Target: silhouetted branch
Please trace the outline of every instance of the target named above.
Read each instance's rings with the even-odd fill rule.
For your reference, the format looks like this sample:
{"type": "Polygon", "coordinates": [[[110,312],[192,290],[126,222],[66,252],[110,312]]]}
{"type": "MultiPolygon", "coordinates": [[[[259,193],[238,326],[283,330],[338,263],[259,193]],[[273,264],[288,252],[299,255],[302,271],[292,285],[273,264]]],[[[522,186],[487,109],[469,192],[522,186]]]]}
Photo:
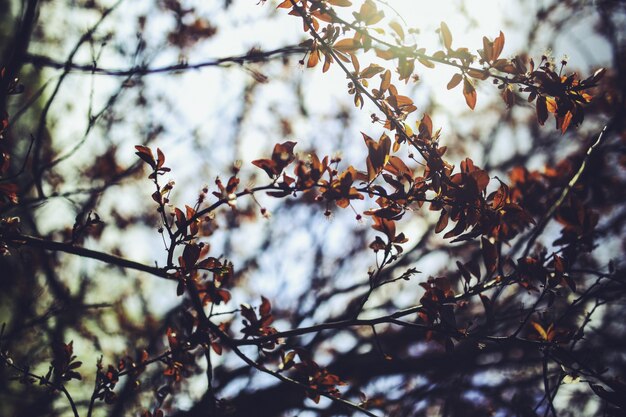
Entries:
{"type": "Polygon", "coordinates": [[[113,255],[76,246],[68,243],[52,241],[17,233],[0,233],[0,240],[9,245],[16,246],[25,246],[38,248],[52,251],[72,254],[87,258],[98,260],[105,263],[123,268],[133,269],[151,274],[162,278],[171,279],[170,274],[161,268],[146,265],[113,255]]]}
{"type": "Polygon", "coordinates": [[[104,68],[99,67],[93,64],[79,64],[71,62],[60,62],[46,56],[34,54],[27,54],[26,61],[37,67],[47,67],[57,69],[69,70],[71,72],[83,72],[88,74],[105,75],[119,77],[140,76],[183,72],[190,70],[196,70],[209,67],[220,66],[227,64],[237,64],[242,65],[248,63],[254,63],[265,62],[272,59],[284,59],[285,56],[305,53],[308,49],[303,47],[295,45],[264,51],[254,49],[240,55],[218,58],[197,63],[181,63],[152,68],[141,66],[137,66],[126,69],[104,68]]]}

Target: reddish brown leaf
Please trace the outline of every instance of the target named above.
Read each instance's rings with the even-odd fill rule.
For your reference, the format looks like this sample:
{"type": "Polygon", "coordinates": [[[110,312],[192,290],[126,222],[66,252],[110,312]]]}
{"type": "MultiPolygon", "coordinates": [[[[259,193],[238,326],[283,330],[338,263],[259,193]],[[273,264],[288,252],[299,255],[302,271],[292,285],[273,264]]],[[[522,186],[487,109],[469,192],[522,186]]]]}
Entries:
{"type": "Polygon", "coordinates": [[[229,180],[226,187],[226,194],[230,194],[235,192],[240,181],[236,176],[232,176],[229,180]]]}
{"type": "Polygon", "coordinates": [[[360,77],[361,78],[370,78],[375,75],[383,71],[384,71],[384,67],[380,66],[376,64],[371,64],[361,72],[360,77]]]}
{"type": "Polygon", "coordinates": [[[324,62],[322,72],[327,72],[330,67],[330,66],[334,61],[332,55],[329,53],[325,53],[324,56],[324,62]]]}
{"type": "Polygon", "coordinates": [[[561,133],[565,133],[569,126],[572,120],[573,116],[572,112],[568,111],[562,118],[557,119],[557,122],[560,128],[561,132],[561,133]]]}
{"type": "MultiPolygon", "coordinates": [[[[186,219],[184,213],[179,208],[175,208],[175,218],[176,218],[175,222],[177,226],[177,227],[181,229],[185,227],[186,221],[186,219]]],[[[183,233],[186,233],[186,230],[184,230],[183,233]]]]}
{"type": "Polygon", "coordinates": [[[499,36],[494,40],[493,45],[493,49],[490,57],[492,62],[498,59],[502,51],[504,46],[505,40],[504,34],[500,31],[499,36]]]}
{"type": "Polygon", "coordinates": [[[508,108],[510,108],[514,105],[515,101],[515,95],[510,87],[510,86],[507,85],[502,91],[502,96],[503,100],[508,108]]]}
{"type": "Polygon", "coordinates": [[[419,127],[420,136],[423,136],[429,139],[431,138],[433,125],[432,121],[430,117],[426,112],[420,122],[419,127]]]}
{"type": "MultiPolygon", "coordinates": [[[[196,219],[189,224],[190,233],[188,233],[192,236],[194,236],[198,233],[199,229],[198,224],[198,220],[196,219]]],[[[194,209],[186,205],[185,207],[186,209],[186,219],[190,220],[194,217],[196,213],[194,209]]]]}
{"type": "Polygon", "coordinates": [[[261,316],[267,316],[270,314],[271,310],[271,304],[268,299],[262,296],[262,302],[260,308],[259,306],[259,311],[261,316]]]}
{"type": "Polygon", "coordinates": [[[418,61],[423,65],[428,68],[433,68],[436,66],[432,62],[426,59],[422,58],[418,58],[418,61]]]}
{"type": "Polygon", "coordinates": [[[186,270],[189,270],[194,267],[198,259],[200,252],[200,248],[195,244],[187,244],[184,249],[182,257],[185,263],[186,270]]]}
{"type": "Polygon", "coordinates": [[[366,161],[368,172],[368,181],[372,181],[382,170],[386,163],[388,162],[391,145],[391,140],[387,135],[383,134],[378,142],[375,141],[368,136],[362,133],[368,150],[368,157],[366,161]]]}
{"type": "Polygon", "coordinates": [[[276,175],[280,174],[277,171],[276,163],[272,160],[268,159],[258,159],[260,160],[256,160],[252,161],[252,164],[264,170],[271,179],[273,179],[276,175]]]}
{"type": "Polygon", "coordinates": [[[195,215],[196,211],[194,209],[187,205],[185,205],[186,212],[186,216],[184,216],[188,219],[190,219],[195,215]]]}
{"type": "Polygon", "coordinates": [[[447,89],[450,90],[454,88],[458,85],[459,85],[463,78],[461,74],[455,73],[450,80],[447,85],[447,89]]]}
{"type": "Polygon", "coordinates": [[[467,70],[467,74],[473,78],[483,80],[487,79],[490,75],[488,71],[484,70],[480,70],[471,69],[467,70]]]}
{"type": "Polygon", "coordinates": [[[318,49],[314,49],[309,55],[309,57],[307,63],[307,68],[311,68],[314,67],[318,64],[320,56],[318,49]]]}
{"type": "Polygon", "coordinates": [[[211,345],[212,350],[218,355],[218,356],[222,354],[223,350],[222,346],[218,343],[216,342],[211,343],[211,345]]]}
{"type": "Polygon", "coordinates": [[[491,42],[485,35],[482,40],[483,42],[483,50],[481,55],[484,60],[487,61],[492,61],[491,57],[493,56],[493,42],[491,42]]]}
{"type": "Polygon", "coordinates": [[[404,177],[408,179],[412,178],[413,173],[411,169],[407,167],[407,166],[401,158],[394,156],[390,156],[387,164],[385,167],[386,170],[399,177],[404,177]]]}
{"type": "Polygon", "coordinates": [[[379,90],[381,94],[387,90],[389,89],[391,82],[391,74],[390,70],[386,70],[384,74],[382,75],[381,76],[381,82],[379,90]]]}
{"type": "Polygon", "coordinates": [[[157,147],[157,168],[161,168],[164,164],[165,160],[165,156],[159,147],[158,149],[157,147]]]}
{"type": "Polygon", "coordinates": [[[346,53],[353,52],[359,49],[361,45],[359,41],[353,38],[348,38],[337,41],[332,48],[346,53]]]}
{"type": "Polygon", "coordinates": [[[138,151],[134,153],[145,162],[149,164],[153,169],[156,168],[157,165],[152,152],[150,148],[140,145],[136,145],[135,148],[138,151]]]}
{"type": "Polygon", "coordinates": [[[467,105],[473,110],[475,107],[477,99],[477,94],[475,89],[471,82],[470,83],[469,79],[465,78],[464,81],[463,94],[465,98],[467,105]]]}
{"type": "Polygon", "coordinates": [[[441,214],[435,228],[435,233],[439,233],[444,230],[447,226],[449,217],[448,213],[446,210],[442,210],[441,214]]]}

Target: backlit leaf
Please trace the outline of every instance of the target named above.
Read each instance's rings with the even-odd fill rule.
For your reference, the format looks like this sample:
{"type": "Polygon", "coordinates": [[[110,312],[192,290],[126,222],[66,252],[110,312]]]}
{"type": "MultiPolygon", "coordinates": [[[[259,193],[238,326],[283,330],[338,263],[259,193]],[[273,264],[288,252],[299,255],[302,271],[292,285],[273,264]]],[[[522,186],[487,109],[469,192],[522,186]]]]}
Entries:
{"type": "Polygon", "coordinates": [[[473,78],[483,80],[489,78],[489,72],[485,70],[485,71],[478,70],[472,69],[467,70],[467,74],[473,78]]]}
{"type": "Polygon", "coordinates": [[[458,85],[460,84],[460,83],[463,79],[461,74],[455,73],[450,80],[447,85],[447,89],[450,90],[454,88],[458,85]]]}
{"type": "Polygon", "coordinates": [[[311,68],[316,66],[319,61],[320,56],[319,55],[319,51],[316,49],[309,54],[309,57],[307,63],[307,68],[311,68]]]}
{"type": "Polygon", "coordinates": [[[381,82],[379,91],[381,92],[381,93],[385,91],[390,88],[389,87],[391,82],[391,74],[390,70],[386,70],[384,74],[381,77],[381,82]]]}
{"type": "Polygon", "coordinates": [[[361,78],[370,78],[375,75],[385,70],[384,67],[380,66],[376,64],[371,64],[361,72],[360,77],[361,78]]]}
{"type": "Polygon", "coordinates": [[[536,101],[536,110],[538,122],[540,125],[544,125],[548,117],[548,113],[545,96],[538,96],[537,100],[536,101]]]}
{"type": "Polygon", "coordinates": [[[514,105],[515,101],[515,95],[510,87],[510,86],[507,85],[502,91],[502,96],[503,100],[508,108],[510,108],[514,105]]]}
{"type": "Polygon", "coordinates": [[[568,128],[571,122],[573,117],[573,113],[569,110],[563,117],[562,119],[559,119],[560,123],[560,127],[561,133],[565,133],[565,132],[568,128]]]}
{"type": "Polygon", "coordinates": [[[477,94],[475,89],[471,82],[466,78],[464,80],[463,94],[465,98],[467,105],[473,110],[475,107],[477,99],[477,94]]]}
{"type": "Polygon", "coordinates": [[[447,50],[451,49],[452,40],[452,36],[450,31],[446,23],[445,22],[441,22],[440,27],[440,33],[442,37],[443,43],[447,50]]]}
{"type": "Polygon", "coordinates": [[[504,46],[505,40],[504,34],[500,31],[499,36],[494,40],[493,45],[493,49],[491,55],[491,61],[494,61],[498,59],[502,51],[504,46]]]}
{"type": "Polygon", "coordinates": [[[548,335],[544,328],[538,323],[533,321],[532,323],[531,323],[534,328],[536,331],[540,336],[542,340],[548,340],[548,335]]]}
{"type": "Polygon", "coordinates": [[[428,68],[433,68],[436,66],[432,62],[426,59],[420,58],[418,58],[418,61],[423,65],[428,68]]]}
{"type": "Polygon", "coordinates": [[[389,23],[389,25],[391,28],[398,36],[401,41],[404,41],[404,37],[405,37],[403,28],[402,27],[398,22],[394,21],[393,21],[389,23]]]}
{"type": "Polygon", "coordinates": [[[442,210],[441,214],[435,228],[435,233],[439,233],[445,229],[448,223],[449,216],[447,211],[446,210],[442,210]]]}
{"type": "Polygon", "coordinates": [[[353,52],[360,48],[361,46],[360,42],[357,40],[353,38],[348,38],[337,41],[333,46],[333,48],[342,52],[353,52]]]}
{"type": "Polygon", "coordinates": [[[150,148],[140,145],[136,145],[135,148],[138,151],[135,154],[154,169],[155,169],[157,165],[152,152],[150,148]]]}
{"type": "Polygon", "coordinates": [[[351,1],[347,0],[327,0],[327,2],[334,6],[344,7],[348,7],[352,5],[351,1]]]}

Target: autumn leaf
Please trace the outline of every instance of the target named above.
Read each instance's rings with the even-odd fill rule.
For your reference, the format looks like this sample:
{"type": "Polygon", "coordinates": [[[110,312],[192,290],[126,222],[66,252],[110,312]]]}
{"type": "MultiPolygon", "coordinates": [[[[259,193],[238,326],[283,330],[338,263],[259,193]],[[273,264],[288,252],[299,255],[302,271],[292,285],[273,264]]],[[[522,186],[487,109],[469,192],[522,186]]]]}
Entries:
{"type": "Polygon", "coordinates": [[[359,12],[353,12],[354,17],[358,20],[363,22],[367,26],[373,25],[377,23],[384,18],[384,12],[377,9],[376,5],[373,0],[366,0],[362,5],[359,12]]]}
{"type": "Polygon", "coordinates": [[[314,67],[318,64],[320,56],[319,51],[320,50],[314,49],[309,55],[309,57],[307,63],[307,68],[310,68],[314,67]]]}
{"type": "Polygon", "coordinates": [[[347,0],[327,0],[328,2],[329,3],[334,6],[344,7],[348,7],[352,5],[351,1],[347,0]]]}
{"type": "Polygon", "coordinates": [[[252,164],[264,170],[270,178],[274,178],[277,174],[277,166],[275,162],[273,160],[269,159],[258,159],[260,160],[256,160],[252,161],[252,164]]]}
{"type": "Polygon", "coordinates": [[[464,78],[463,94],[465,98],[467,105],[473,110],[475,107],[477,98],[477,94],[475,88],[471,82],[466,78],[464,78]]]}
{"type": "Polygon", "coordinates": [[[536,105],[536,111],[538,123],[543,126],[548,117],[548,113],[546,101],[546,97],[544,96],[540,96],[537,98],[536,105]]]}
{"type": "Polygon", "coordinates": [[[458,85],[459,85],[463,78],[461,74],[455,73],[450,80],[447,85],[447,89],[450,90],[454,88],[458,85]]]}
{"type": "Polygon", "coordinates": [[[515,95],[512,90],[510,86],[507,85],[507,86],[503,88],[502,93],[502,98],[505,103],[507,108],[511,108],[514,105],[515,101],[515,95]]]}
{"type": "Polygon", "coordinates": [[[560,129],[562,134],[565,133],[569,126],[571,122],[573,117],[573,113],[571,111],[567,111],[563,117],[557,119],[557,125],[560,129]]]}
{"type": "Polygon", "coordinates": [[[452,35],[450,31],[450,30],[445,22],[441,22],[440,27],[440,32],[445,48],[449,50],[451,49],[452,39],[452,35]]]}
{"type": "Polygon", "coordinates": [[[347,53],[355,51],[361,47],[361,45],[359,41],[353,38],[348,38],[337,41],[333,46],[333,49],[343,52],[347,53]]]}
{"type": "Polygon", "coordinates": [[[439,219],[436,224],[435,231],[435,233],[439,233],[445,229],[447,227],[448,223],[449,216],[447,211],[446,210],[442,210],[439,219]]]}
{"type": "Polygon", "coordinates": [[[481,80],[486,80],[490,75],[488,71],[484,70],[467,69],[467,73],[470,77],[481,80]]]}
{"type": "Polygon", "coordinates": [[[538,323],[533,321],[532,323],[531,323],[535,330],[540,336],[542,340],[548,340],[548,335],[545,329],[538,323]]]}
{"type": "Polygon", "coordinates": [[[378,143],[364,133],[362,133],[368,150],[368,157],[366,161],[368,170],[368,181],[372,181],[383,169],[383,168],[387,163],[389,159],[389,154],[391,146],[391,139],[386,135],[383,134],[378,143]]]}
{"type": "Polygon", "coordinates": [[[154,156],[150,148],[140,145],[136,145],[135,148],[138,151],[134,153],[141,159],[148,164],[154,169],[158,166],[154,158],[154,156]]]}
{"type": "Polygon", "coordinates": [[[418,61],[423,65],[428,68],[435,68],[435,64],[430,61],[424,58],[418,58],[418,61]]]}
{"type": "Polygon", "coordinates": [[[384,74],[381,75],[381,82],[379,90],[379,94],[381,94],[388,90],[391,84],[391,74],[390,70],[386,70],[384,74]]]}
{"type": "Polygon", "coordinates": [[[359,77],[368,79],[377,74],[385,70],[384,67],[380,66],[376,64],[371,64],[360,73],[359,77]]]}
{"type": "Polygon", "coordinates": [[[557,113],[558,107],[556,100],[553,97],[545,96],[546,105],[547,111],[554,114],[555,113],[557,113]]]}
{"type": "Polygon", "coordinates": [[[165,156],[163,152],[162,152],[160,148],[157,148],[157,168],[161,168],[164,164],[165,160],[165,156]]]}
{"type": "Polygon", "coordinates": [[[404,31],[402,27],[398,22],[394,21],[393,21],[389,23],[390,28],[395,32],[400,40],[400,41],[404,41],[405,36],[404,31]]]}
{"type": "Polygon", "coordinates": [[[505,40],[504,34],[500,31],[499,36],[494,40],[491,53],[491,61],[494,61],[498,59],[502,51],[504,46],[505,40]]]}

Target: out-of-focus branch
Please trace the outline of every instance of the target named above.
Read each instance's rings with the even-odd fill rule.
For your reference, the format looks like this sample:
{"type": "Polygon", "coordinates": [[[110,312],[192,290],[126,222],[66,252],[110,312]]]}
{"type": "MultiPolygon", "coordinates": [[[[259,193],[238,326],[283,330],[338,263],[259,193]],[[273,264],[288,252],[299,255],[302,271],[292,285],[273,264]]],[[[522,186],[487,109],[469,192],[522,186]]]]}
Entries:
{"type": "Polygon", "coordinates": [[[38,0],[30,0],[26,2],[26,8],[23,19],[20,23],[7,59],[4,65],[5,72],[3,77],[0,78],[0,114],[4,114],[6,97],[11,82],[16,78],[21,67],[24,61],[24,58],[30,42],[32,29],[36,21],[37,13],[38,0]]]}
{"type": "Polygon", "coordinates": [[[0,241],[12,246],[25,246],[38,248],[47,250],[72,254],[87,258],[98,260],[108,264],[124,268],[146,272],[159,277],[168,279],[171,277],[164,269],[143,264],[113,255],[81,247],[75,246],[69,243],[47,240],[18,233],[0,233],[0,241]]]}
{"type": "Polygon", "coordinates": [[[564,187],[559,197],[539,222],[533,233],[527,243],[523,256],[527,256],[536,240],[543,232],[547,224],[555,213],[561,206],[579,179],[586,168],[587,162],[594,151],[602,142],[605,135],[609,128],[611,123],[605,125],[595,141],[588,149],[584,159],[577,171],[568,183],[566,187],[564,187]]]}
{"type": "Polygon", "coordinates": [[[305,53],[307,48],[295,45],[293,45],[267,51],[263,51],[254,49],[240,55],[218,58],[193,64],[185,63],[181,63],[159,67],[151,68],[143,66],[136,66],[126,69],[104,68],[99,67],[93,64],[82,64],[62,62],[43,55],[29,54],[25,58],[27,62],[37,67],[47,67],[57,69],[64,69],[73,72],[81,72],[92,74],[105,75],[119,77],[138,76],[168,73],[199,69],[227,64],[237,64],[241,65],[248,63],[263,62],[272,59],[281,59],[288,55],[305,53]]]}

